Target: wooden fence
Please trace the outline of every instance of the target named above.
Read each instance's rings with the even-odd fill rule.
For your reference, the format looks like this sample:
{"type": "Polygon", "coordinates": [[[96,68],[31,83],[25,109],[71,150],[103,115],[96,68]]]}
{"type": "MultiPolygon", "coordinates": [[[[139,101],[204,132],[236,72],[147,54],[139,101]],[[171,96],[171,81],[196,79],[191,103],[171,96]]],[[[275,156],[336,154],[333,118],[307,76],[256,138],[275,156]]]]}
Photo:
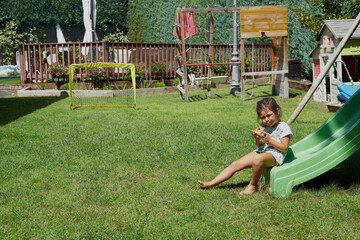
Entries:
{"type": "MultiPolygon", "coordinates": [[[[158,77],[152,66],[155,63],[164,63],[166,69],[161,74],[163,79],[176,77],[177,62],[176,61],[176,44],[158,43],[126,43],[102,41],[102,42],[55,43],[33,44],[19,44],[19,59],[22,84],[29,82],[44,82],[53,80],[53,76],[50,75],[48,70],[51,64],[57,62],[65,66],[68,66],[75,63],[104,62],[129,63],[133,63],[139,66],[143,66],[143,79],[153,79],[158,77]]],[[[271,45],[245,45],[247,71],[266,71],[271,65],[271,45]],[[252,68],[252,58],[254,63],[252,68]]],[[[207,59],[208,45],[188,44],[186,48],[187,57],[189,62],[205,63],[207,59]]],[[[214,45],[214,62],[231,62],[232,45],[214,45]]],[[[104,77],[109,80],[120,80],[126,78],[124,69],[114,68],[104,70],[104,77]]],[[[224,69],[214,69],[215,73],[222,74],[232,74],[226,64],[224,69]]],[[[87,77],[87,72],[77,70],[75,76],[79,79],[83,79],[87,77]]],[[[197,70],[199,75],[206,74],[208,69],[204,67],[197,70]]]]}

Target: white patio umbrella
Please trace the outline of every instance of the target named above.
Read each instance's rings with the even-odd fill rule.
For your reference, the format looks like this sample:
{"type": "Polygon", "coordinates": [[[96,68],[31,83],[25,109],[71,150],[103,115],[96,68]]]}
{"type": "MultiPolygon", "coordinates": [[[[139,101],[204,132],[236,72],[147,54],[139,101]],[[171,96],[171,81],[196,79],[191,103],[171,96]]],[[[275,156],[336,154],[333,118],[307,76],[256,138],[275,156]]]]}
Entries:
{"type": "Polygon", "coordinates": [[[56,26],[56,30],[57,42],[60,43],[66,43],[66,41],[60,26],[57,22],[56,26]]]}
{"type": "Polygon", "coordinates": [[[96,21],[96,0],[82,0],[83,10],[83,17],[85,29],[85,34],[83,40],[83,42],[89,42],[99,40],[95,31],[96,21]]]}
{"type": "MultiPolygon", "coordinates": [[[[60,26],[57,22],[56,26],[56,30],[57,42],[60,43],[66,43],[66,41],[60,26]]],[[[68,51],[68,48],[65,47],[64,49],[62,47],[59,47],[59,51],[62,52],[63,50],[66,51],[68,51]]],[[[53,58],[52,61],[54,62],[53,58]]]]}

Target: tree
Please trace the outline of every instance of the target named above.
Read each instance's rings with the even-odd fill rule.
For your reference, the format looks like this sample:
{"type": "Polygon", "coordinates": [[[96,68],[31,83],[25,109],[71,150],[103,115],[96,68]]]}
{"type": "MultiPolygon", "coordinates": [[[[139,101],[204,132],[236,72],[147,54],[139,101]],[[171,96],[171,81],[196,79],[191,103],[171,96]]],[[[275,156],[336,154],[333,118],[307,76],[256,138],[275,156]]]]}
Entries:
{"type": "Polygon", "coordinates": [[[336,19],[348,19],[356,17],[360,10],[360,0],[310,0],[310,4],[314,5],[314,8],[307,10],[305,10],[298,6],[294,7],[294,13],[298,15],[298,21],[302,27],[307,29],[311,31],[312,33],[317,34],[320,30],[325,20],[336,19]]]}
{"type": "Polygon", "coordinates": [[[2,59],[1,58],[0,64],[11,64],[11,63],[15,56],[17,48],[17,44],[21,41],[28,43],[34,43],[38,42],[38,40],[37,36],[33,34],[33,29],[30,29],[29,33],[26,32],[22,33],[18,33],[18,27],[14,20],[10,20],[4,24],[3,28],[0,27],[0,55],[2,59]]]}

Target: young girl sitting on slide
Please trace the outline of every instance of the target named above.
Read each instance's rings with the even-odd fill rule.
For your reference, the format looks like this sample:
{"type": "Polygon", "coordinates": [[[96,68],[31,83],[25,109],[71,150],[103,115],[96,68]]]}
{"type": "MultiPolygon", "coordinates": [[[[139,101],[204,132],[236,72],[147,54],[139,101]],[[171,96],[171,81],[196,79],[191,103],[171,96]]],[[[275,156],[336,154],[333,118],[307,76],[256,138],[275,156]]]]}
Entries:
{"type": "Polygon", "coordinates": [[[217,176],[212,180],[208,182],[198,181],[201,188],[210,188],[219,184],[229,179],[237,172],[247,168],[252,168],[252,177],[249,185],[239,194],[246,195],[254,193],[258,187],[258,183],[262,174],[262,167],[271,167],[282,164],[288,150],[289,142],[293,135],[289,126],[280,119],[280,107],[273,98],[265,98],[259,101],[258,100],[256,109],[258,117],[262,122],[260,127],[250,132],[256,140],[257,149],[250,153],[235,161],[226,168],[217,176]]]}

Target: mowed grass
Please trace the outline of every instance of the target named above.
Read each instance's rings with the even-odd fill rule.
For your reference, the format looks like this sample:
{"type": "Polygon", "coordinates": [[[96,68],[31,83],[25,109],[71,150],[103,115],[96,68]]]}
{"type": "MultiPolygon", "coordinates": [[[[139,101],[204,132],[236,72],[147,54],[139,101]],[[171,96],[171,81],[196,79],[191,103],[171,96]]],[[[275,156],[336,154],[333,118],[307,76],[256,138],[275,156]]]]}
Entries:
{"type": "MultiPolygon", "coordinates": [[[[210,180],[233,161],[256,148],[250,131],[259,125],[256,120],[255,105],[261,98],[271,96],[271,85],[255,85],[253,98],[249,98],[252,88],[247,86],[246,101],[241,101],[240,96],[228,95],[229,89],[215,89],[211,92],[212,98],[205,101],[205,91],[191,92],[189,102],[181,101],[177,93],[138,96],[138,109],[82,108],[69,111],[69,98],[46,98],[42,97],[24,98],[9,97],[0,99],[0,239],[359,239],[360,223],[359,153],[344,161],[341,165],[311,181],[296,187],[288,198],[277,198],[270,195],[267,188],[250,196],[240,196],[239,192],[247,185],[251,175],[251,169],[236,174],[228,181],[210,190],[202,190],[198,187],[197,179],[210,180]]],[[[300,140],[323,124],[333,113],[327,113],[324,104],[310,101],[297,120],[290,126],[295,134],[291,144],[300,140]]],[[[282,108],[283,118],[286,122],[306,92],[290,89],[290,99],[275,97],[282,108]]]]}
{"type": "Polygon", "coordinates": [[[0,78],[0,84],[21,84],[21,79],[19,78],[0,78]]]}

